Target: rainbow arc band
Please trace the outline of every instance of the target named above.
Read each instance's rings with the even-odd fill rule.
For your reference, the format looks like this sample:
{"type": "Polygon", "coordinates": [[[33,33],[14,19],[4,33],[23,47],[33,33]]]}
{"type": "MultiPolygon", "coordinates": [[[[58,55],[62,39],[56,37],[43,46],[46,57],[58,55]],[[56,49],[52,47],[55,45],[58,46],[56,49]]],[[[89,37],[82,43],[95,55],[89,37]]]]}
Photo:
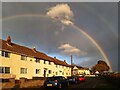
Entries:
{"type": "MultiPolygon", "coordinates": [[[[88,38],[97,48],[100,52],[101,54],[104,58],[104,59],[109,66],[110,67],[110,71],[112,71],[112,67],[110,62],[107,56],[103,50],[97,42],[87,33],[82,29],[76,26],[77,25],[72,25],[76,30],[80,32],[88,38]]],[[[17,15],[13,16],[5,17],[0,20],[5,21],[18,18],[23,17],[39,17],[50,18],[46,15],[38,14],[20,14],[22,15],[17,15]]]]}
{"type": "Polygon", "coordinates": [[[110,67],[110,71],[112,71],[112,67],[110,61],[109,61],[107,56],[103,50],[95,40],[88,34],[84,31],[78,27],[74,25],[73,27],[77,29],[76,30],[80,31],[80,32],[84,35],[95,45],[100,52],[104,58],[104,59],[109,66],[110,67]]]}

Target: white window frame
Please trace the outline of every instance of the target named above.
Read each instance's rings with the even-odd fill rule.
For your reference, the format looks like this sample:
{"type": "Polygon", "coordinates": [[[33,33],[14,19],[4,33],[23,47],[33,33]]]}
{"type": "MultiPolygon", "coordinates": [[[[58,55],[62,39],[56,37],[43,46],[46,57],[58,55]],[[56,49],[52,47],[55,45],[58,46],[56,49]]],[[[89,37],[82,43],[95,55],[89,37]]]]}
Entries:
{"type": "Polygon", "coordinates": [[[0,67],[1,69],[0,68],[0,73],[9,74],[10,74],[10,67],[0,67]]]}
{"type": "Polygon", "coordinates": [[[1,56],[8,58],[10,58],[10,52],[5,51],[1,51],[1,56]]]}
{"type": "Polygon", "coordinates": [[[21,60],[27,60],[27,56],[23,55],[21,55],[21,60]]]}
{"type": "Polygon", "coordinates": [[[20,74],[27,74],[27,68],[20,68],[20,74]]]}
{"type": "Polygon", "coordinates": [[[36,58],[35,62],[38,63],[40,63],[40,59],[38,58],[36,58]]]}
{"type": "Polygon", "coordinates": [[[41,69],[40,71],[40,69],[36,69],[36,73],[35,71],[36,74],[40,74],[41,69]]]}

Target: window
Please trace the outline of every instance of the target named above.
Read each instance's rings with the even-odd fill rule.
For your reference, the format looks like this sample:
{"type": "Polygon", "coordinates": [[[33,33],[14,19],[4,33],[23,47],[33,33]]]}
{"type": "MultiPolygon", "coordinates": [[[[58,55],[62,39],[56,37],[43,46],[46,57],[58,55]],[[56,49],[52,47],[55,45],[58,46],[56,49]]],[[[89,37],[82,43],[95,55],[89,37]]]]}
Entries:
{"type": "Polygon", "coordinates": [[[61,74],[64,75],[64,72],[61,74]]]}
{"type": "Polygon", "coordinates": [[[27,68],[20,68],[20,73],[23,74],[27,74],[27,68]]]}
{"type": "Polygon", "coordinates": [[[57,64],[56,67],[57,68],[58,68],[57,64]]]}
{"type": "Polygon", "coordinates": [[[36,74],[40,74],[40,69],[36,69],[36,74]]]}
{"type": "Polygon", "coordinates": [[[1,55],[4,57],[8,57],[9,58],[10,57],[10,53],[5,51],[4,52],[3,50],[1,55]]]}
{"type": "Polygon", "coordinates": [[[56,72],[56,75],[58,75],[58,72],[56,72]]]}
{"type": "Polygon", "coordinates": [[[38,58],[36,58],[36,63],[40,63],[40,59],[38,58]]]}
{"type": "Polygon", "coordinates": [[[0,67],[0,73],[9,74],[10,72],[10,67],[0,67]]]}
{"type": "Polygon", "coordinates": [[[49,60],[49,65],[51,65],[51,62],[49,60]]]}
{"type": "Polygon", "coordinates": [[[50,74],[53,72],[50,70],[47,72],[50,74]]]}
{"type": "Polygon", "coordinates": [[[23,55],[21,55],[21,60],[27,60],[27,56],[23,55]]]}
{"type": "Polygon", "coordinates": [[[3,67],[0,67],[0,73],[3,73],[3,67]]]}
{"type": "Polygon", "coordinates": [[[44,64],[46,64],[46,61],[44,59],[44,64]]]}
{"type": "Polygon", "coordinates": [[[10,67],[5,67],[5,73],[10,73],[10,67]]]}

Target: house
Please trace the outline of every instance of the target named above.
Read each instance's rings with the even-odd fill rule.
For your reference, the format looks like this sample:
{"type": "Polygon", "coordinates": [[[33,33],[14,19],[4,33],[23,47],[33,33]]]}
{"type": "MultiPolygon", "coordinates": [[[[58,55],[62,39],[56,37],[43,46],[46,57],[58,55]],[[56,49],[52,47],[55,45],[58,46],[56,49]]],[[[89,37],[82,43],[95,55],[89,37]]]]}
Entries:
{"type": "Polygon", "coordinates": [[[71,76],[71,67],[70,65],[65,62],[67,61],[58,60],[58,59],[54,57],[54,58],[49,56],[44,53],[40,52],[34,48],[32,49],[25,46],[20,45],[13,43],[10,36],[8,36],[7,40],[4,40],[0,39],[2,46],[0,49],[0,62],[3,62],[1,63],[0,64],[0,78],[14,78],[19,80],[20,78],[24,78],[31,79],[35,77],[44,77],[55,76],[59,76],[59,75],[67,77],[67,76],[71,76]]]}
{"type": "Polygon", "coordinates": [[[72,75],[81,75],[85,74],[86,75],[90,75],[90,70],[88,68],[75,65],[71,65],[72,69],[72,73],[71,71],[72,75]]]}

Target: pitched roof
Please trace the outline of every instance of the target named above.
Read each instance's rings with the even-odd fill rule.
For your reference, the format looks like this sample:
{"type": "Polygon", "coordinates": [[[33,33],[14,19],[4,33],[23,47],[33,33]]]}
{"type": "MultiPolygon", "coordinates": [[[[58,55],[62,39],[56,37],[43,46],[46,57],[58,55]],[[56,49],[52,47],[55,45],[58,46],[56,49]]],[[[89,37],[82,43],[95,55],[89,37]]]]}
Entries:
{"type": "Polygon", "coordinates": [[[89,68],[80,66],[73,64],[69,66],[71,66],[73,68],[75,67],[82,70],[89,70],[89,68]]]}
{"type": "Polygon", "coordinates": [[[7,41],[0,39],[0,42],[2,42],[2,48],[0,48],[1,49],[4,51],[12,52],[13,53],[22,55],[26,55],[26,56],[38,58],[50,61],[55,63],[56,64],[67,66],[69,66],[65,61],[61,61],[59,60],[46,55],[47,54],[38,51],[34,48],[35,49],[31,49],[27,47],[23,46],[13,43],[10,43],[9,45],[8,41],[7,41]]]}
{"type": "Polygon", "coordinates": [[[55,58],[54,59],[55,64],[66,66],[70,66],[69,67],[71,66],[65,62],[67,61],[62,61],[55,58]]]}

